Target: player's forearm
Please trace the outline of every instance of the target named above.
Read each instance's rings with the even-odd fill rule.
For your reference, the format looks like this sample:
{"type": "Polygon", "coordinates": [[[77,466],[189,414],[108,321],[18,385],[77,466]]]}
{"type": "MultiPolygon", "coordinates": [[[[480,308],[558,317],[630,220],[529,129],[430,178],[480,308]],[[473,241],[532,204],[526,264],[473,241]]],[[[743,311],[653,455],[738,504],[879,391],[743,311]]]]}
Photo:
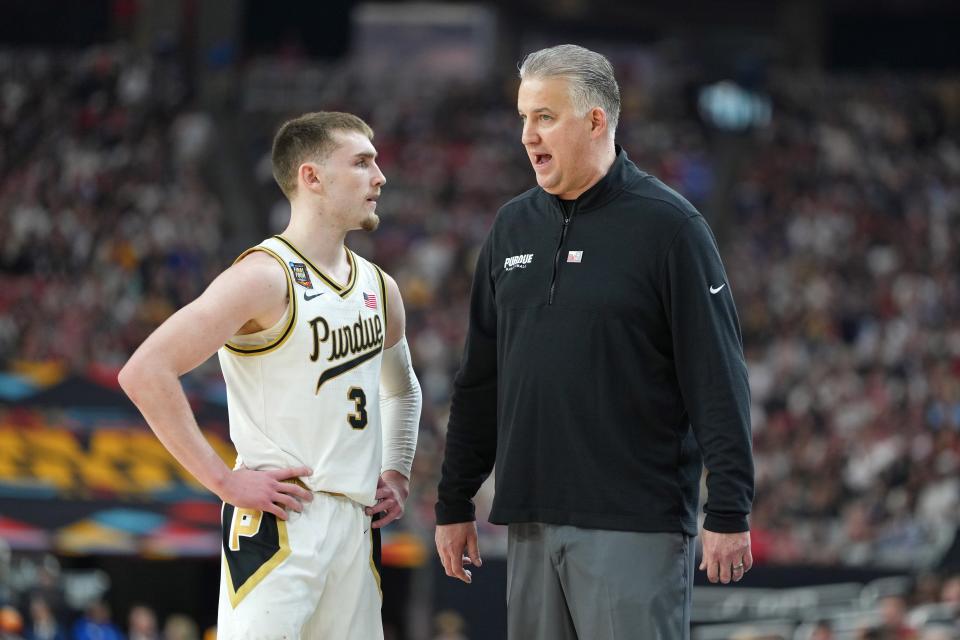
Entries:
{"type": "Polygon", "coordinates": [[[383,445],[384,443],[382,471],[393,470],[406,477],[410,477],[418,439],[418,427],[422,401],[418,387],[415,393],[400,397],[381,398],[381,410],[383,426],[383,445]]]}
{"type": "Polygon", "coordinates": [[[398,343],[384,351],[381,371],[380,402],[382,421],[383,453],[382,471],[393,470],[406,477],[410,477],[417,443],[419,422],[422,404],[422,393],[412,365],[409,349],[405,338],[401,338],[398,343]]]}
{"type": "Polygon", "coordinates": [[[177,375],[171,371],[153,368],[147,372],[132,359],[121,371],[118,379],[122,388],[141,412],[148,424],[161,442],[176,460],[206,487],[213,492],[220,495],[224,482],[230,471],[203,436],[192,412],[177,375]]]}

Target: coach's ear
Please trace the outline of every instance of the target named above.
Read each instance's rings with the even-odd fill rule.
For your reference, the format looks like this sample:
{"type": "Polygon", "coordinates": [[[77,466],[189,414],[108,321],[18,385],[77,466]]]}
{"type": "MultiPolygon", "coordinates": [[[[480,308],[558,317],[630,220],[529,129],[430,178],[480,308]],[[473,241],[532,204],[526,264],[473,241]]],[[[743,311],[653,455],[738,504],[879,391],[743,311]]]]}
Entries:
{"type": "Polygon", "coordinates": [[[608,121],[606,112],[601,107],[594,107],[588,115],[590,126],[590,134],[592,138],[598,138],[608,133],[608,121]]]}
{"type": "Polygon", "coordinates": [[[298,191],[305,191],[320,195],[323,193],[323,169],[319,164],[312,162],[306,162],[301,164],[298,170],[298,191]]]}

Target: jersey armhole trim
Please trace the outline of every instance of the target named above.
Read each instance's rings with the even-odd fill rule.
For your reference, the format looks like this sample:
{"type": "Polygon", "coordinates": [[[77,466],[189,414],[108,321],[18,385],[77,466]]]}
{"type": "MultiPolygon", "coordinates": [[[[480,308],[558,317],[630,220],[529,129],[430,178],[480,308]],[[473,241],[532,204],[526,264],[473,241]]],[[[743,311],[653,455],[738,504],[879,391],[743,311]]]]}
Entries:
{"type": "Polygon", "coordinates": [[[289,303],[292,307],[289,319],[282,333],[273,341],[267,344],[253,347],[242,345],[228,341],[224,345],[229,351],[235,355],[247,357],[261,355],[274,351],[284,344],[293,332],[297,315],[297,304],[291,275],[284,260],[275,252],[265,247],[259,246],[248,249],[235,260],[234,264],[253,252],[260,251],[271,255],[282,266],[287,282],[287,290],[289,303]]]}
{"type": "MultiPolygon", "coordinates": [[[[384,276],[379,266],[371,262],[375,270],[379,283],[383,308],[384,333],[384,337],[386,336],[388,328],[388,303],[384,276]]],[[[384,346],[386,342],[384,339],[384,346]]]]}

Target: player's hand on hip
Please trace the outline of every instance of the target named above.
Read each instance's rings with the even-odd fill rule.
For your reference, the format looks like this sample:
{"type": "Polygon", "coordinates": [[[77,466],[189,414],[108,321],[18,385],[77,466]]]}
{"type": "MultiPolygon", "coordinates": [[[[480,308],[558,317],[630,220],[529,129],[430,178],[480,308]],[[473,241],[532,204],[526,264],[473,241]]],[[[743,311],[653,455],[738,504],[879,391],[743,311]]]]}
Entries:
{"type": "Polygon", "coordinates": [[[467,563],[478,567],[482,566],[482,560],[479,552],[477,527],[474,521],[467,522],[444,525],[437,525],[435,536],[436,547],[447,576],[457,578],[468,584],[472,582],[472,572],[464,568],[467,563]]]}
{"type": "Polygon", "coordinates": [[[230,472],[218,494],[223,501],[236,507],[251,509],[273,514],[283,521],[288,519],[287,511],[302,512],[302,503],[311,501],[313,496],[312,492],[287,480],[311,475],[311,469],[304,467],[270,470],[254,470],[241,467],[230,472]]]}
{"type": "Polygon", "coordinates": [[[699,569],[706,570],[708,579],[712,583],[720,582],[727,585],[731,581],[739,582],[747,571],[753,566],[753,560],[749,532],[731,533],[718,533],[703,529],[702,538],[703,555],[699,569]]]}
{"type": "Polygon", "coordinates": [[[383,473],[378,480],[376,494],[377,504],[371,507],[365,507],[366,514],[372,516],[378,513],[384,514],[372,523],[372,528],[381,528],[402,517],[405,509],[405,502],[409,492],[409,479],[397,471],[389,470],[383,473]]]}

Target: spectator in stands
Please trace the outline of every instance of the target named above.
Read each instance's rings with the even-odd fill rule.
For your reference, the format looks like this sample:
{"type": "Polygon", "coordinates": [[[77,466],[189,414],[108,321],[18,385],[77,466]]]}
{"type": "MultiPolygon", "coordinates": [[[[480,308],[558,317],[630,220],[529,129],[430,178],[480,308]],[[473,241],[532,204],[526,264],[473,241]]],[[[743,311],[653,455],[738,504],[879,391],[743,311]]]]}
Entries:
{"type": "Polygon", "coordinates": [[[153,609],[148,606],[142,604],[138,604],[131,608],[128,618],[128,640],[159,640],[158,628],[156,615],[153,609]]]}
{"type": "Polygon", "coordinates": [[[11,550],[9,545],[4,539],[0,538],[0,606],[10,603],[14,601],[14,595],[9,578],[11,571],[11,550]]]}
{"type": "Polygon", "coordinates": [[[940,602],[952,609],[956,617],[960,622],[960,574],[954,574],[947,578],[942,585],[940,595],[940,602]]]}
{"type": "Polygon", "coordinates": [[[37,599],[42,600],[45,606],[50,609],[54,618],[62,623],[67,620],[72,612],[66,603],[63,584],[61,578],[61,570],[59,562],[52,554],[45,554],[36,567],[35,582],[28,590],[29,600],[37,599]]]}
{"type": "Polygon", "coordinates": [[[111,619],[111,612],[108,604],[100,599],[88,605],[84,615],[75,624],[73,628],[73,640],[123,640],[123,634],[111,619]]]}
{"type": "Polygon", "coordinates": [[[457,613],[451,610],[444,610],[439,612],[435,615],[433,620],[435,632],[431,640],[469,640],[463,631],[465,631],[466,623],[462,617],[457,613]]]}
{"type": "Polygon", "coordinates": [[[915,578],[911,596],[911,607],[920,606],[939,602],[943,583],[941,576],[934,572],[928,571],[922,571],[915,578]]]}
{"type": "Polygon", "coordinates": [[[787,640],[782,633],[769,633],[756,630],[748,627],[734,632],[730,635],[729,640],[787,640]]]}
{"type": "Polygon", "coordinates": [[[880,614],[882,619],[879,631],[883,640],[914,640],[918,637],[916,630],[910,627],[907,622],[906,615],[907,611],[906,600],[901,595],[888,595],[880,599],[880,614]]]}
{"type": "Polygon", "coordinates": [[[175,614],[167,617],[164,627],[163,640],[199,640],[199,631],[195,622],[190,618],[182,614],[175,614]]]}
{"type": "Polygon", "coordinates": [[[23,620],[21,615],[17,609],[11,606],[7,605],[0,607],[0,640],[25,640],[21,634],[23,627],[23,620]]]}
{"type": "Polygon", "coordinates": [[[835,638],[832,626],[827,620],[822,620],[817,622],[810,634],[809,640],[834,640],[835,638]]]}
{"type": "Polygon", "coordinates": [[[956,640],[960,639],[960,631],[958,631],[956,625],[952,627],[944,625],[931,625],[923,628],[920,635],[919,640],[956,640]]]}
{"type": "Polygon", "coordinates": [[[30,621],[24,635],[27,640],[66,640],[66,635],[55,616],[48,602],[42,596],[32,596],[29,605],[30,621]]]}

